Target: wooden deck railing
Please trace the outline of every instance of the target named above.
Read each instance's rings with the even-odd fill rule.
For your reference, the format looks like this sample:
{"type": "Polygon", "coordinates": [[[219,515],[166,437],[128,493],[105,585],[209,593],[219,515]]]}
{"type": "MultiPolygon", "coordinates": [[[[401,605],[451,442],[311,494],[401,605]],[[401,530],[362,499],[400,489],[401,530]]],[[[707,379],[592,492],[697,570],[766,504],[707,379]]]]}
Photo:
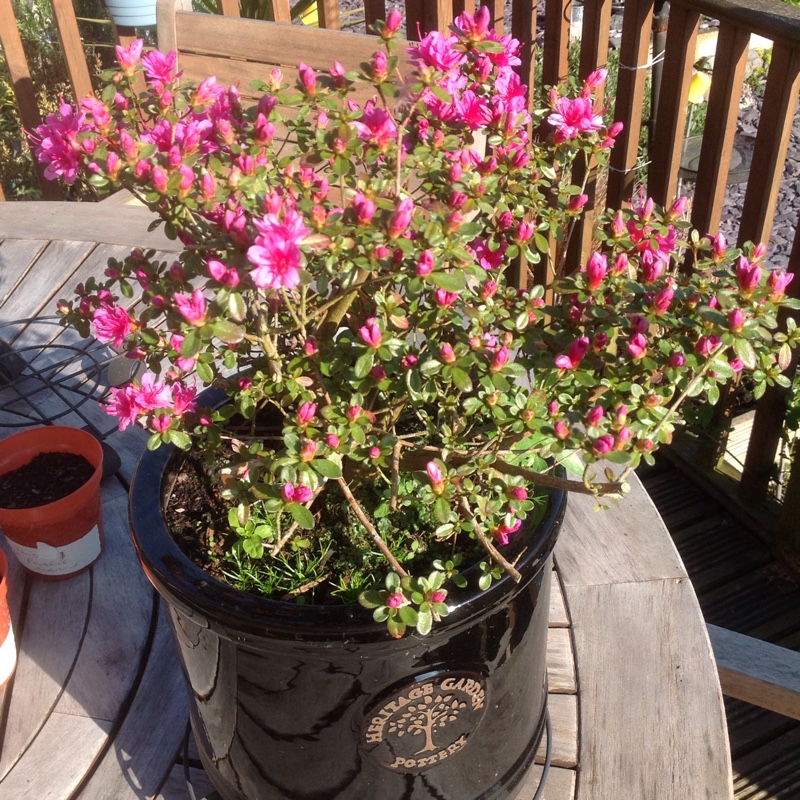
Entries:
{"type": "MultiPolygon", "coordinates": [[[[671,0],[656,120],[652,135],[645,189],[660,203],[670,202],[676,191],[687,116],[687,99],[702,16],[718,21],[718,42],[692,207],[692,223],[703,232],[715,232],[719,226],[750,42],[751,33],[774,40],[751,171],[741,215],[738,240],[769,241],[800,85],[800,9],[775,0],[671,0]]],[[[605,190],[598,203],[614,207],[629,199],[642,179],[640,138],[643,128],[653,121],[643,118],[648,73],[653,63],[652,40],[655,0],[626,0],[618,59],[620,65],[614,116],[626,125],[613,151],[605,190]]],[[[510,33],[525,44],[520,73],[533,86],[535,56],[541,55],[541,82],[548,86],[565,79],[568,73],[572,0],[544,0],[544,27],[540,32],[535,0],[488,0],[497,27],[501,29],[510,14],[510,33]]],[[[750,503],[765,497],[785,412],[785,392],[769,392],[759,405],[752,442],[745,465],[741,491],[750,503]]],[[[0,40],[5,52],[24,125],[29,129],[39,122],[29,74],[15,28],[11,0],[0,0],[0,40]]],[[[585,0],[578,72],[582,78],[608,60],[612,0],[585,0]]],[[[90,83],[71,0],[52,0],[72,85],[79,97],[88,91],[90,83]]],[[[405,0],[408,37],[435,28],[445,29],[462,9],[474,11],[476,0],[405,0]]],[[[784,503],[784,528],[800,553],[800,467],[794,471],[784,503]]],[[[338,0],[319,0],[319,17],[322,27],[339,28],[341,23],[338,0]]],[[[390,4],[380,0],[365,0],[366,24],[385,17],[390,4]]],[[[569,254],[574,267],[591,240],[590,224],[572,239],[582,245],[569,254]]],[[[279,21],[290,21],[290,0],[273,0],[274,18],[279,21]]],[[[795,273],[800,263],[800,236],[796,233],[788,268],[795,273]]],[[[221,14],[238,15],[238,0],[216,0],[221,14]]],[[[125,43],[135,31],[118,28],[117,37],[125,43]]],[[[789,286],[795,295],[800,295],[799,279],[789,286]]],[[[45,196],[52,192],[43,184],[45,196]]]]}

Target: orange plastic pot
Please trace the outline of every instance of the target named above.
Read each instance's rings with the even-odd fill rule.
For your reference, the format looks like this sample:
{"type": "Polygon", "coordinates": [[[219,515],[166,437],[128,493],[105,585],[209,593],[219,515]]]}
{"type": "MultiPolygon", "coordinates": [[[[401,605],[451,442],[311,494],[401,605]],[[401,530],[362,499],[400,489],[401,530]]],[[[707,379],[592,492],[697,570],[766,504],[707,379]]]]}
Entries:
{"type": "Polygon", "coordinates": [[[102,553],[104,537],[100,497],[100,484],[103,458],[101,445],[95,437],[83,430],[62,426],[47,426],[23,431],[0,441],[0,475],[24,466],[40,453],[64,452],[84,456],[94,468],[91,478],[77,490],[57,501],[25,509],[0,508],[0,526],[17,558],[28,572],[38,577],[51,580],[67,578],[88,568],[102,553]]]}
{"type": "Polygon", "coordinates": [[[0,549],[0,689],[10,680],[16,667],[17,655],[8,602],[8,563],[5,553],[0,549]]]}

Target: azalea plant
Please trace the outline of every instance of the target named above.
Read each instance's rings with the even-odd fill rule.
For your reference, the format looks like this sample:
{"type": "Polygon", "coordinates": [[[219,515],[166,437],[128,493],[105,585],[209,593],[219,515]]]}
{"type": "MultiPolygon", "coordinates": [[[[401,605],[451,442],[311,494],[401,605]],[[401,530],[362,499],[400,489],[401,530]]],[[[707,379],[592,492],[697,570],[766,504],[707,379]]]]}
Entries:
{"type": "Polygon", "coordinates": [[[448,589],[465,584],[468,562],[484,559],[475,577],[483,589],[505,573],[518,579],[512,549],[535,510],[535,490],[554,486],[599,496],[623,493],[625,474],[672,435],[682,403],[697,396],[715,402],[721,385],[746,369],[759,395],[767,384],[781,384],[798,332],[773,333],[790,275],[764,268],[765,247],[728,248],[723,238],[687,230],[684,199],[665,211],[646,198],[598,217],[594,250],[577,273],[565,275],[560,256],[588,197],[573,180],[574,164],[603,164],[621,126],[606,123],[599,99],[607,72],[599,69],[578,86],[551,90],[548,107],[532,111],[517,73],[519,42],[490,30],[488,9],[462,14],[448,33],[434,32],[409,48],[410,69],[399,69],[397,11],[378,27],[380,50],[355,73],[335,63],[326,75],[300,64],[298,81],[287,85],[278,69],[267,75],[256,104],[244,103],[237,87],[182,82],[173,54],[143,53],[141,41],[117,50],[120,64],[100,97],[86,98],[78,110],[65,106],[37,130],[35,144],[49,176],[71,181],[82,172],[97,186],[128,189],[152,209],[185,247],[175,261],[160,262],[148,251],[110,262],[104,282],[88,281],[60,308],[65,322],[147,364],[140,378],[113,392],[107,408],[123,428],[138,422],[152,431],[148,446],[203,450],[229,510],[213,523],[227,543],[227,573],[269,575],[290,565],[298,574],[290,594],[318,598],[327,577],[330,595],[357,596],[398,637],[411,625],[424,634],[447,609],[448,589]],[[551,286],[517,290],[507,275],[546,260],[556,277],[551,286]],[[324,570],[343,551],[354,564],[370,564],[359,576],[324,570]],[[223,402],[210,406],[197,390],[212,385],[223,390],[223,402]],[[337,514],[346,542],[326,533],[337,514]],[[370,86],[373,98],[360,105],[351,95],[370,86]],[[148,90],[138,95],[132,80],[142,70],[148,90]],[[561,464],[578,475],[569,479],[555,469],[561,464]]]}

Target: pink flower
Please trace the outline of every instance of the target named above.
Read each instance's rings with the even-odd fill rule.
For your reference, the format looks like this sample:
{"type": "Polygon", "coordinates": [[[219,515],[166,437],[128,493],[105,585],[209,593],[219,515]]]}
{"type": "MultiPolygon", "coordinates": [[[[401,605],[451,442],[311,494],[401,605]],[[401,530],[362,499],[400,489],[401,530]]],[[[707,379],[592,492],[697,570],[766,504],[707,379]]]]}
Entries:
{"type": "Polygon", "coordinates": [[[389,13],[386,20],[383,33],[390,34],[396,33],[399,29],[402,23],[402,14],[397,7],[393,7],[389,13]]]}
{"type": "Polygon", "coordinates": [[[733,357],[735,358],[730,359],[728,363],[732,370],[736,373],[740,372],[744,369],[744,365],[742,361],[737,357],[733,357]]]}
{"type": "Polygon", "coordinates": [[[583,208],[587,203],[590,197],[586,194],[572,195],[567,206],[567,210],[570,212],[576,212],[583,208]]]}
{"type": "Polygon", "coordinates": [[[350,422],[354,422],[359,419],[362,413],[362,408],[358,405],[354,405],[349,407],[346,411],[346,416],[350,422]]]}
{"type": "Polygon", "coordinates": [[[509,542],[509,536],[519,530],[522,524],[521,519],[514,519],[510,525],[505,523],[503,523],[494,530],[492,534],[496,541],[501,545],[507,545],[509,542]]]}
{"type": "Polygon", "coordinates": [[[209,273],[214,280],[223,285],[233,287],[237,286],[239,282],[239,275],[235,268],[227,266],[220,261],[213,259],[209,259],[208,264],[208,269],[209,273]]]}
{"type": "Polygon", "coordinates": [[[371,349],[376,349],[380,347],[382,340],[382,334],[376,318],[369,318],[364,325],[359,330],[359,335],[364,343],[368,345],[371,349]]]}
{"type": "Polygon", "coordinates": [[[528,492],[524,487],[518,486],[509,486],[506,490],[506,494],[509,499],[519,502],[525,502],[528,498],[528,492]]]}
{"type": "Polygon", "coordinates": [[[408,604],[408,602],[404,595],[400,592],[392,592],[387,598],[386,603],[387,607],[392,608],[398,608],[408,604]]]}
{"type": "Polygon", "coordinates": [[[758,265],[749,261],[744,256],[740,256],[737,262],[736,269],[739,288],[741,293],[747,296],[753,293],[758,287],[760,283],[762,272],[762,268],[758,265]]]}
{"type": "Polygon", "coordinates": [[[313,491],[308,487],[302,485],[294,486],[291,482],[287,482],[281,489],[282,496],[285,502],[306,503],[312,499],[313,495],[313,491]]]}
{"type": "Polygon", "coordinates": [[[440,466],[435,461],[431,461],[426,464],[426,471],[434,492],[436,494],[442,494],[445,489],[445,479],[444,474],[440,466]]]}
{"type": "Polygon", "coordinates": [[[695,346],[695,353],[707,357],[711,355],[721,344],[720,336],[712,335],[699,337],[700,338],[695,346]]]}
{"type": "Polygon", "coordinates": [[[589,349],[590,343],[589,338],[584,336],[577,339],[571,344],[567,354],[557,356],[555,360],[555,365],[560,369],[572,370],[577,368],[589,349]]]}
{"type": "Polygon", "coordinates": [[[300,61],[298,68],[300,84],[307,94],[312,96],[316,94],[317,82],[316,75],[313,69],[304,63],[300,61]]]}
{"type": "Polygon", "coordinates": [[[311,357],[315,356],[319,352],[319,348],[316,340],[314,337],[310,337],[304,344],[304,352],[306,356],[311,357]]]}
{"type": "Polygon", "coordinates": [[[658,292],[657,292],[653,300],[653,306],[655,313],[660,315],[668,310],[674,295],[674,290],[671,285],[658,292]]]}
{"type": "Polygon", "coordinates": [[[416,274],[421,277],[425,277],[433,271],[434,263],[434,257],[432,251],[425,249],[420,255],[417,262],[416,270],[416,274]]]}
{"type": "Polygon", "coordinates": [[[495,353],[489,368],[491,372],[500,372],[508,362],[509,358],[509,352],[507,347],[501,346],[495,353]]]}
{"type": "Polygon", "coordinates": [[[314,418],[317,407],[315,403],[307,401],[301,404],[295,416],[298,425],[303,426],[308,425],[314,418]]]}
{"type": "Polygon", "coordinates": [[[588,288],[591,292],[597,290],[601,285],[608,271],[607,258],[603,255],[594,251],[585,267],[588,288]]]}
{"type": "Polygon", "coordinates": [[[133,329],[133,323],[127,311],[121,307],[112,305],[104,301],[94,312],[92,321],[97,339],[102,342],[111,342],[113,347],[120,348],[133,329]]]}
{"type": "Polygon", "coordinates": [[[457,357],[451,344],[447,343],[443,343],[440,348],[440,354],[443,361],[448,364],[451,364],[455,362],[457,357]]]}
{"type": "Polygon", "coordinates": [[[115,48],[117,60],[126,75],[132,75],[136,66],[140,60],[143,48],[143,39],[135,39],[127,49],[118,44],[115,48]]]}
{"type": "Polygon", "coordinates": [[[177,383],[172,385],[172,409],[174,414],[179,417],[192,413],[196,410],[196,402],[197,388],[194,386],[187,386],[181,383],[177,383]]]}
{"type": "Polygon", "coordinates": [[[426,595],[426,600],[431,603],[441,603],[445,602],[447,595],[447,591],[442,589],[429,592],[426,595]]]}
{"type": "Polygon", "coordinates": [[[594,113],[592,101],[586,98],[580,97],[572,99],[565,97],[560,97],[556,102],[555,111],[547,117],[547,121],[556,128],[555,139],[557,143],[561,143],[585,133],[598,131],[604,128],[604,123],[601,115],[594,113]]]}
{"type": "Polygon", "coordinates": [[[381,455],[381,451],[379,447],[374,446],[369,449],[370,458],[374,459],[378,459],[381,455]]]}
{"type": "Polygon", "coordinates": [[[554,432],[556,436],[559,440],[563,440],[569,437],[570,431],[568,427],[562,420],[559,420],[554,423],[554,432]]]}
{"type": "Polygon", "coordinates": [[[358,225],[368,225],[374,216],[376,209],[375,203],[367,198],[364,194],[359,191],[356,194],[353,201],[353,210],[355,214],[358,225]]]}
{"type": "Polygon", "coordinates": [[[196,289],[190,297],[183,293],[175,293],[174,298],[174,302],[179,312],[189,324],[196,326],[201,326],[205,324],[206,320],[207,303],[201,289],[196,289]]]}
{"type": "Polygon", "coordinates": [[[605,410],[602,406],[598,405],[591,408],[586,417],[586,422],[589,427],[596,427],[600,422],[605,414],[605,410]]]}
{"type": "Polygon", "coordinates": [[[410,197],[406,196],[401,199],[397,205],[389,224],[388,231],[389,238],[393,239],[398,237],[407,229],[411,222],[414,209],[414,200],[410,197]]]}
{"type": "Polygon", "coordinates": [[[447,308],[453,305],[458,298],[458,292],[449,292],[440,288],[435,291],[434,295],[434,299],[437,305],[441,308],[447,308]]]}
{"type": "Polygon", "coordinates": [[[386,109],[376,106],[374,100],[369,100],[365,105],[361,119],[353,122],[359,138],[377,146],[381,150],[388,150],[390,141],[397,138],[397,129],[391,115],[386,109]]]}
{"type": "Polygon", "coordinates": [[[143,54],[141,60],[146,75],[154,85],[158,86],[169,83],[173,78],[178,76],[173,74],[177,61],[177,57],[175,51],[165,54],[156,50],[143,54]]]}
{"type": "Polygon", "coordinates": [[[418,361],[418,357],[413,354],[406,354],[401,361],[401,365],[403,369],[408,370],[413,369],[417,365],[418,361]]]}
{"type": "Polygon", "coordinates": [[[584,81],[584,87],[590,90],[595,90],[603,86],[607,80],[608,72],[607,68],[601,68],[592,72],[584,81]]]}
{"type": "Polygon", "coordinates": [[[606,434],[595,439],[592,444],[592,450],[595,455],[601,456],[606,454],[613,449],[615,442],[615,437],[610,434],[606,434]]]}
{"type": "Polygon", "coordinates": [[[125,430],[129,425],[134,423],[142,410],[136,402],[136,388],[131,385],[121,388],[111,388],[111,400],[105,405],[104,410],[110,415],[118,417],[118,427],[120,431],[125,430]]]}
{"type": "Polygon", "coordinates": [[[299,451],[299,457],[302,462],[307,462],[313,460],[318,449],[318,443],[313,440],[307,440],[299,451]]]}
{"type": "Polygon", "coordinates": [[[647,349],[647,340],[645,335],[641,333],[635,333],[630,339],[627,344],[628,351],[635,360],[641,359],[646,355],[647,349]]]}
{"type": "Polygon", "coordinates": [[[668,366],[675,368],[683,367],[686,363],[686,359],[684,354],[680,352],[675,352],[670,355],[668,359],[668,366]]]}
{"type": "Polygon", "coordinates": [[[254,245],[247,250],[248,259],[256,267],[249,273],[255,285],[261,289],[291,289],[299,285],[302,254],[298,244],[311,231],[305,225],[302,217],[291,208],[283,213],[283,220],[274,214],[267,214],[260,220],[255,218],[253,222],[260,235],[256,236],[254,245]]]}
{"type": "Polygon", "coordinates": [[[780,270],[774,270],[769,273],[767,280],[767,285],[772,291],[770,298],[773,302],[779,302],[784,296],[786,288],[793,280],[795,274],[780,270]]]}
{"type": "Polygon", "coordinates": [[[135,401],[141,410],[146,411],[172,407],[173,403],[172,391],[163,383],[157,380],[156,376],[150,372],[146,372],[141,379],[140,386],[134,389],[135,395],[135,401]]]}
{"type": "Polygon", "coordinates": [[[181,334],[173,334],[170,339],[170,345],[178,354],[174,361],[175,365],[181,370],[185,372],[190,372],[194,367],[198,356],[185,357],[181,355],[181,349],[183,344],[184,338],[181,334]]]}
{"type": "Polygon", "coordinates": [[[62,99],[58,114],[51,114],[46,117],[46,121],[35,129],[35,135],[31,136],[31,142],[37,145],[35,153],[37,160],[45,165],[45,177],[50,180],[62,177],[68,185],[74,183],[78,172],[80,149],[77,138],[78,134],[89,129],[84,122],[85,118],[84,114],[77,114],[70,104],[66,103],[62,99]]]}
{"type": "Polygon", "coordinates": [[[326,443],[331,449],[335,450],[339,447],[340,443],[339,437],[336,434],[330,433],[326,435],[326,443]]]}
{"type": "Polygon", "coordinates": [[[745,320],[745,314],[740,308],[733,308],[728,313],[728,321],[729,329],[734,333],[739,332],[743,329],[745,320]]]}

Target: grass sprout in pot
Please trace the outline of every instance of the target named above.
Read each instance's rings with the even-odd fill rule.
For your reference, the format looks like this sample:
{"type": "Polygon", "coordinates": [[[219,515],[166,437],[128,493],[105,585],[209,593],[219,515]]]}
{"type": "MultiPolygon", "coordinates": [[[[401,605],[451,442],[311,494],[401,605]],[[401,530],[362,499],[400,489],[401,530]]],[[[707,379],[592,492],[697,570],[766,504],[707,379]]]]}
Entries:
{"type": "Polygon", "coordinates": [[[0,441],[0,526],[18,560],[28,572],[40,578],[53,580],[71,577],[89,567],[101,554],[104,537],[100,493],[103,459],[102,447],[97,439],[86,431],[66,426],[42,426],[14,434],[0,441]]]}

